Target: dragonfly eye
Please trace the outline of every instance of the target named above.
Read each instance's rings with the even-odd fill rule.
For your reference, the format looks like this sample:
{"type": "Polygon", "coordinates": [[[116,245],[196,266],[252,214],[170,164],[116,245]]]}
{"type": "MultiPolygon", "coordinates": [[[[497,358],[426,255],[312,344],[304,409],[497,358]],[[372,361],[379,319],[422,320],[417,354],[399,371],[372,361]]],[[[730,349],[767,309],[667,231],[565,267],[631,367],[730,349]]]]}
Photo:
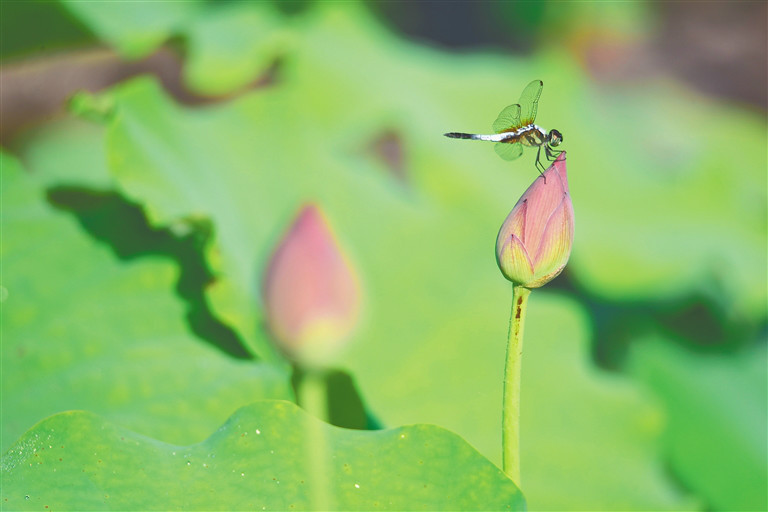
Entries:
{"type": "Polygon", "coordinates": [[[549,141],[549,145],[555,147],[563,142],[563,136],[557,129],[553,129],[549,132],[548,137],[549,141]]]}

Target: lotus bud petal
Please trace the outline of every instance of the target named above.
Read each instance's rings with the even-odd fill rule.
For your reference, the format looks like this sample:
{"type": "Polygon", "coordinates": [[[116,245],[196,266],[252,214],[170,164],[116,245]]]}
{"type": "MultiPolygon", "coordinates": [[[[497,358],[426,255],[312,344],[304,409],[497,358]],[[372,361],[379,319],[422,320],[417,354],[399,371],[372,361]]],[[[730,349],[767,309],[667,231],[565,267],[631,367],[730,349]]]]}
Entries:
{"type": "Polygon", "coordinates": [[[360,302],[360,291],[356,276],[337,243],[323,214],[316,205],[305,205],[273,254],[268,264],[262,290],[268,328],[279,348],[290,359],[306,367],[321,367],[327,365],[344,345],[357,322],[360,302]]]}
{"type": "Polygon", "coordinates": [[[555,161],[525,192],[508,215],[499,232],[496,245],[496,255],[498,266],[505,277],[517,285],[529,288],[536,288],[542,286],[556,277],[564,268],[570,256],[574,233],[574,213],[568,187],[565,155],[564,151],[555,161]]]}

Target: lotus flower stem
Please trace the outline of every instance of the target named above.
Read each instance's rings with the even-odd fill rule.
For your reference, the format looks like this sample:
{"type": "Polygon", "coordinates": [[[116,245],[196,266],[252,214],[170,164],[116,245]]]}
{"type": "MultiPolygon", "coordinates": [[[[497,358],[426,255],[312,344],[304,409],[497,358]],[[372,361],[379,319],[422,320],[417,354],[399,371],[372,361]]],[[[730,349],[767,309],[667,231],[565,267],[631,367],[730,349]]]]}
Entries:
{"type": "Polygon", "coordinates": [[[297,387],[297,400],[300,406],[310,414],[325,422],[329,422],[327,387],[324,373],[320,370],[312,369],[303,371],[297,387]]]}
{"type": "MultiPolygon", "coordinates": [[[[305,449],[305,462],[313,478],[308,482],[312,510],[336,510],[336,504],[332,501],[333,495],[330,491],[330,456],[328,452],[329,441],[326,437],[324,427],[320,422],[306,422],[305,438],[308,442],[305,449]]],[[[327,374],[321,369],[307,369],[300,372],[300,377],[296,385],[297,401],[305,411],[327,424],[329,420],[327,374]]]]}
{"type": "Polygon", "coordinates": [[[503,469],[510,479],[520,486],[520,399],[521,365],[523,346],[523,337],[525,318],[530,290],[522,286],[513,286],[513,301],[510,320],[503,390],[502,433],[503,469]]]}

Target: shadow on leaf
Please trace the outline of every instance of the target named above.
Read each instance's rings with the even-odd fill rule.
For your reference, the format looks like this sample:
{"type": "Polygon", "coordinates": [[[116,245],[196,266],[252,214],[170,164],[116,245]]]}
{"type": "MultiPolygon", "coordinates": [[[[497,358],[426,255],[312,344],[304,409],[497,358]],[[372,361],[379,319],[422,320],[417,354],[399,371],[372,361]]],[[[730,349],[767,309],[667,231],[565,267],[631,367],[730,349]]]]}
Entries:
{"type": "Polygon", "coordinates": [[[212,232],[212,226],[206,222],[196,221],[185,223],[183,230],[159,229],[152,228],[140,207],[127,201],[115,192],[103,192],[75,187],[57,187],[48,191],[47,199],[54,207],[73,213],[83,228],[93,237],[109,245],[119,259],[128,260],[150,255],[163,256],[171,259],[177,263],[181,271],[177,285],[177,292],[187,304],[187,320],[193,332],[202,339],[234,358],[249,359],[253,357],[246,349],[236,333],[213,316],[204,297],[204,287],[215,279],[203,260],[202,251],[212,232]]]}
{"type": "MultiPolygon", "coordinates": [[[[323,373],[324,387],[327,391],[327,416],[328,422],[339,427],[360,430],[378,430],[384,428],[383,426],[366,407],[352,377],[346,372],[334,368],[323,373]]],[[[298,404],[302,406],[299,390],[302,380],[306,375],[306,371],[298,366],[294,366],[291,382],[298,404]]]]}

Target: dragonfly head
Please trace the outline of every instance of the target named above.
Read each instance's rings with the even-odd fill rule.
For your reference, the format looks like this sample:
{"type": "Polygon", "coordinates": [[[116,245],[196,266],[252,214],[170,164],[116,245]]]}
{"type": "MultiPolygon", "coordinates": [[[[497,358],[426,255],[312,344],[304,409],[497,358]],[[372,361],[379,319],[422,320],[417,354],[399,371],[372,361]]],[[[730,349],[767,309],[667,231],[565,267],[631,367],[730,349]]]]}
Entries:
{"type": "Polygon", "coordinates": [[[559,146],[563,142],[563,138],[562,133],[555,129],[553,129],[548,132],[547,141],[550,146],[555,147],[559,146]]]}

